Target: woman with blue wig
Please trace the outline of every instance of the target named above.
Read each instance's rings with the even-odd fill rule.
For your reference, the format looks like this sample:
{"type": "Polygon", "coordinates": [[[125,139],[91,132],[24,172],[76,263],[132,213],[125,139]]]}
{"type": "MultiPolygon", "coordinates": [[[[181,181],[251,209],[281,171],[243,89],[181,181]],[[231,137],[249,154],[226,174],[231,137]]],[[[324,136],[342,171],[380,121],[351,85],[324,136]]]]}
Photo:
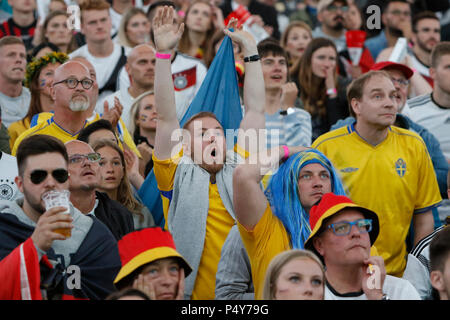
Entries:
{"type": "Polygon", "coordinates": [[[233,201],[240,234],[249,257],[256,299],[261,299],[262,287],[266,270],[272,258],[282,251],[293,249],[304,249],[303,245],[311,231],[309,224],[309,211],[314,204],[318,202],[325,193],[332,192],[339,195],[345,195],[344,187],[332,163],[320,152],[314,149],[302,147],[282,147],[270,149],[269,155],[260,155],[250,156],[245,163],[236,168],[233,177],[233,201]],[[271,169],[275,173],[270,177],[265,193],[261,187],[261,180],[271,169]],[[277,171],[273,169],[276,165],[280,165],[277,171]]]}

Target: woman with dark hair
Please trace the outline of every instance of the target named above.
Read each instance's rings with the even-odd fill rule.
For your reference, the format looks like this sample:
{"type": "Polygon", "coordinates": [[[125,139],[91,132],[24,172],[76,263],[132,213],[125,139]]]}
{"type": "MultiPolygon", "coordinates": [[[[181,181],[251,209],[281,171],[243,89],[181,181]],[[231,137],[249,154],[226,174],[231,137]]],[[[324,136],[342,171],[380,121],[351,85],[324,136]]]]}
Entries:
{"type": "Polygon", "coordinates": [[[210,51],[215,49],[208,43],[217,29],[223,30],[223,18],[221,14],[221,10],[216,7],[211,5],[209,1],[205,0],[193,0],[186,11],[184,21],[185,25],[185,29],[179,43],[178,51],[187,55],[200,59],[210,55],[210,51]]]}
{"type": "Polygon", "coordinates": [[[10,142],[11,150],[14,145],[15,141],[20,134],[30,128],[30,124],[34,115],[43,112],[50,112],[53,108],[53,101],[51,98],[50,91],[53,81],[54,72],[59,66],[69,60],[69,58],[65,53],[59,52],[52,52],[40,58],[36,59],[27,65],[25,77],[25,86],[30,89],[31,97],[30,104],[28,112],[24,118],[11,124],[8,129],[10,137],[10,142]]]}
{"type": "Polygon", "coordinates": [[[300,61],[299,65],[298,72],[294,72],[293,78],[297,83],[303,108],[311,114],[312,126],[312,141],[322,134],[328,132],[330,128],[337,120],[346,118],[349,114],[349,111],[346,96],[346,90],[349,80],[340,76],[337,70],[337,66],[339,57],[335,45],[331,40],[324,38],[315,38],[308,45],[300,61]]]}

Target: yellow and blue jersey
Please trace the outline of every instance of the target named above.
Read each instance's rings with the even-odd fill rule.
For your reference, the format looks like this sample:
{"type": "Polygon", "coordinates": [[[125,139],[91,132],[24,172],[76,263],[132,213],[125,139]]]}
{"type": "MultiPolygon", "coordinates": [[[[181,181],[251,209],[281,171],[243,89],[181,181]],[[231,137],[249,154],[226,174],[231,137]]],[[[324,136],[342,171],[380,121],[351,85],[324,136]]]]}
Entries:
{"type": "Polygon", "coordinates": [[[405,242],[413,215],[426,212],[439,205],[442,200],[440,194],[433,166],[425,144],[419,135],[411,131],[393,126],[389,128],[387,136],[384,141],[374,146],[363,139],[356,131],[353,124],[321,135],[311,146],[322,152],[330,159],[337,170],[350,197],[355,203],[364,206],[377,213],[380,223],[380,233],[374,245],[385,261],[387,273],[396,276],[401,276],[406,266],[405,258],[407,254],[405,242]]]}
{"type": "MultiPolygon", "coordinates": [[[[56,123],[54,120],[52,112],[43,112],[33,116],[30,122],[30,128],[21,134],[16,140],[12,149],[12,155],[16,154],[18,146],[23,139],[31,135],[40,134],[50,135],[60,140],[64,143],[72,140],[77,139],[79,132],[73,134],[67,131],[56,123]]],[[[140,157],[141,156],[133,140],[121,118],[120,119],[117,125],[117,132],[120,147],[123,149],[122,143],[124,143],[135,153],[140,157]]],[[[86,120],[83,128],[100,119],[100,115],[96,113],[94,115],[86,120]]]]}

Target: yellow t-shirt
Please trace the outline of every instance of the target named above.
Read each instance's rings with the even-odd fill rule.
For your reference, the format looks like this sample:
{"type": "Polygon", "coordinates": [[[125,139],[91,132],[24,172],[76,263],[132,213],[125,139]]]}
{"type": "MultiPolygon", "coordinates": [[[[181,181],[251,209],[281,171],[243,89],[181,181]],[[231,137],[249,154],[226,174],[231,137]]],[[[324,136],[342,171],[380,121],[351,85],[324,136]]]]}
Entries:
{"type": "MultiPolygon", "coordinates": [[[[204,246],[192,295],[192,300],[211,300],[215,298],[215,284],[217,269],[221,254],[222,247],[226,239],[231,228],[236,222],[227,211],[220,197],[217,186],[218,185],[209,183],[209,207],[206,225],[206,232],[204,246]]],[[[168,214],[177,164],[182,155],[182,150],[178,155],[172,159],[160,160],[153,154],[154,171],[158,186],[161,193],[163,205],[163,209],[166,222],[165,228],[167,229],[168,214]]]]}
{"type": "Polygon", "coordinates": [[[26,117],[24,121],[20,120],[12,123],[8,128],[8,133],[10,137],[10,146],[11,150],[13,149],[16,139],[24,132],[30,128],[30,120],[26,117]]]}
{"type": "Polygon", "coordinates": [[[291,248],[289,236],[282,223],[272,212],[269,203],[263,215],[263,216],[252,230],[248,230],[238,222],[239,231],[244,245],[248,254],[251,266],[253,284],[255,289],[255,299],[261,299],[266,271],[271,260],[278,254],[291,248]]]}
{"type": "MultiPolygon", "coordinates": [[[[20,134],[13,145],[11,154],[15,156],[18,146],[22,140],[30,135],[39,134],[44,134],[53,136],[65,143],[72,140],[77,139],[79,132],[72,134],[64,130],[64,129],[54,122],[53,117],[53,113],[47,112],[43,112],[34,116],[32,121],[37,123],[27,130],[20,134]]],[[[122,141],[135,153],[140,157],[141,156],[133,140],[120,117],[117,127],[119,134],[119,145],[123,150],[122,141]]],[[[100,119],[100,115],[96,114],[94,116],[86,120],[84,127],[100,119]]]]}
{"type": "Polygon", "coordinates": [[[326,133],[319,137],[312,146],[325,154],[332,162],[336,168],[351,199],[356,203],[372,210],[378,215],[380,224],[380,232],[375,244],[378,251],[384,259],[387,273],[394,276],[401,277],[406,266],[406,259],[407,254],[405,242],[413,215],[426,212],[439,205],[441,199],[434,169],[426,147],[421,137],[412,131],[392,126],[389,130],[386,139],[375,147],[360,137],[352,125],[326,133]]]}

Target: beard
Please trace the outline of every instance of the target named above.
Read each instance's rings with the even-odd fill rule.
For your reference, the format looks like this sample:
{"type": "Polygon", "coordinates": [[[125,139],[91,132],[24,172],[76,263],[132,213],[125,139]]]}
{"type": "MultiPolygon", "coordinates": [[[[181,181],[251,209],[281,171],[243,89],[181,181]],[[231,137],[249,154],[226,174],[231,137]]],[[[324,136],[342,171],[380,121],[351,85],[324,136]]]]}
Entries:
{"type": "Polygon", "coordinates": [[[73,97],[70,101],[69,104],[69,108],[74,112],[79,112],[86,111],[89,107],[90,105],[89,100],[86,96],[84,101],[79,99],[74,100],[73,97]]]}
{"type": "Polygon", "coordinates": [[[389,26],[387,28],[389,32],[392,36],[397,38],[405,36],[403,34],[403,31],[395,27],[389,26]]]}
{"type": "Polygon", "coordinates": [[[46,210],[44,206],[42,205],[40,197],[38,200],[36,200],[34,195],[26,189],[24,187],[24,193],[23,191],[24,197],[32,209],[42,215],[46,210]]]}

